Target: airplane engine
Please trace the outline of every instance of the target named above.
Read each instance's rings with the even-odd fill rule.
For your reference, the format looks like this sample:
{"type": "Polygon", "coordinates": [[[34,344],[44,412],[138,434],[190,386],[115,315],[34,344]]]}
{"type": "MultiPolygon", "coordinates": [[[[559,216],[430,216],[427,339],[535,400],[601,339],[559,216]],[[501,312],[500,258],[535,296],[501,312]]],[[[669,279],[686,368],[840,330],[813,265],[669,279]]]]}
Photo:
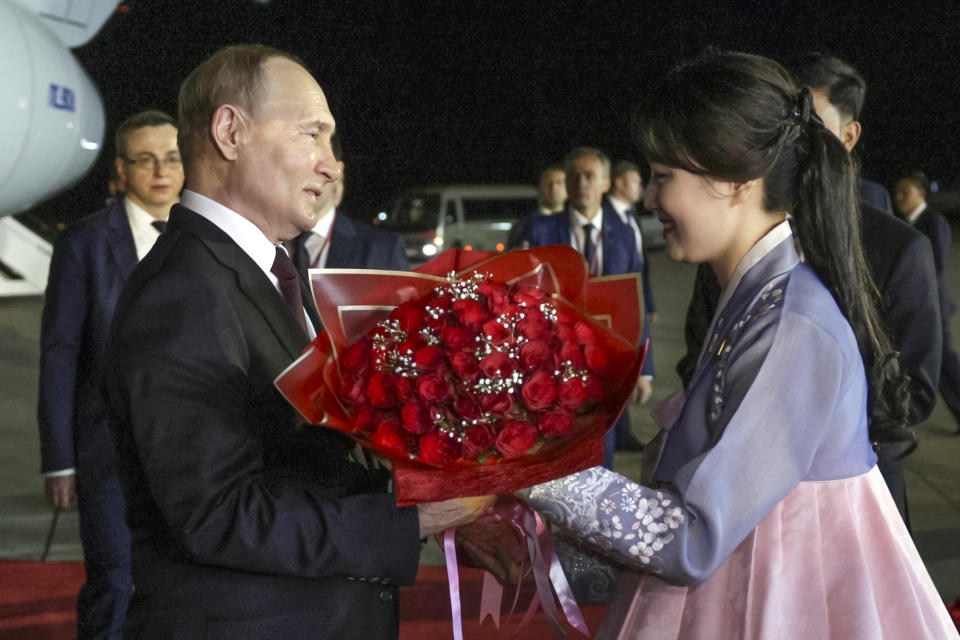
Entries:
{"type": "Polygon", "coordinates": [[[4,68],[4,100],[0,100],[0,140],[6,141],[7,152],[0,154],[0,217],[21,212],[78,182],[91,167],[102,147],[105,128],[103,103],[99,93],[84,70],[58,36],[45,23],[16,3],[4,1],[0,3],[0,59],[4,68]]]}

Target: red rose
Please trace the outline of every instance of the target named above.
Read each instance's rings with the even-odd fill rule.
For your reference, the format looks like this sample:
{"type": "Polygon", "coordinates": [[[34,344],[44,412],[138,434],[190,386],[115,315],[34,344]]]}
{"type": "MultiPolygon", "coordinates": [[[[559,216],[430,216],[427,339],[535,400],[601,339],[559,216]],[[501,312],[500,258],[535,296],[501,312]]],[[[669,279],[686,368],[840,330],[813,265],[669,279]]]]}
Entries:
{"type": "Polygon", "coordinates": [[[454,439],[437,431],[424,434],[419,440],[420,456],[422,461],[438,465],[447,465],[453,463],[460,456],[460,444],[454,439]]]}
{"type": "Polygon", "coordinates": [[[426,372],[431,372],[437,369],[444,361],[444,351],[436,346],[426,346],[415,351],[414,358],[414,363],[419,370],[426,372]]]}
{"type": "Polygon", "coordinates": [[[569,432],[573,424],[573,414],[562,410],[553,410],[541,415],[538,425],[539,430],[546,435],[561,435],[569,432]]]}
{"type": "Polygon", "coordinates": [[[495,414],[504,415],[508,413],[512,410],[514,405],[512,396],[506,390],[493,393],[487,393],[482,395],[480,399],[480,404],[484,411],[495,414]]]}
{"type": "Polygon", "coordinates": [[[420,397],[427,402],[440,402],[446,399],[452,394],[453,390],[452,386],[448,380],[443,375],[431,375],[418,378],[417,390],[420,397]]]}
{"type": "Polygon", "coordinates": [[[557,326],[556,330],[556,334],[560,341],[566,343],[568,342],[577,345],[577,340],[576,333],[571,325],[561,325],[563,324],[557,326]]]}
{"type": "Polygon", "coordinates": [[[524,305],[531,308],[539,308],[540,304],[546,300],[546,296],[542,290],[536,287],[525,287],[513,296],[514,303],[524,305]]]}
{"type": "Polygon", "coordinates": [[[494,344],[499,344],[510,338],[510,333],[504,326],[494,319],[483,324],[482,329],[483,335],[488,337],[494,344]]]}
{"type": "Polygon", "coordinates": [[[574,367],[581,368],[587,364],[580,348],[575,342],[563,342],[559,354],[559,359],[561,363],[570,362],[574,367]]]}
{"type": "Polygon", "coordinates": [[[423,434],[433,429],[434,425],[427,407],[421,403],[415,401],[406,403],[402,410],[402,420],[403,426],[408,432],[416,434],[423,434]]]}
{"type": "Polygon", "coordinates": [[[413,355],[424,345],[421,338],[419,334],[410,336],[409,336],[407,340],[397,346],[396,349],[400,354],[409,355],[413,355]]]}
{"type": "Polygon", "coordinates": [[[522,396],[527,407],[532,410],[537,411],[550,407],[557,398],[557,389],[550,374],[544,371],[537,371],[523,384],[522,391],[522,396]]]}
{"type": "Polygon", "coordinates": [[[463,458],[469,460],[474,460],[482,454],[487,452],[494,443],[496,436],[496,432],[492,425],[485,423],[476,425],[468,429],[464,435],[461,452],[463,458]]]}
{"type": "Polygon", "coordinates": [[[466,329],[447,325],[443,327],[441,334],[441,339],[447,347],[450,352],[457,352],[472,347],[475,341],[473,333],[466,329]]]}
{"type": "Polygon", "coordinates": [[[536,369],[551,368],[555,365],[554,351],[543,341],[536,340],[525,343],[520,350],[520,362],[524,370],[528,371],[536,369]]]}
{"type": "Polygon", "coordinates": [[[485,376],[492,379],[505,379],[512,373],[515,368],[515,361],[509,357],[506,353],[495,351],[482,358],[479,367],[485,376]]]}
{"type": "Polygon", "coordinates": [[[526,317],[517,324],[517,330],[519,334],[531,340],[541,340],[549,337],[552,332],[553,326],[538,310],[526,310],[526,317]]]}
{"type": "Polygon", "coordinates": [[[587,323],[581,321],[574,325],[574,330],[576,334],[578,342],[581,344],[585,344],[595,342],[596,338],[592,329],[587,323]]]}
{"type": "Polygon", "coordinates": [[[572,327],[581,321],[577,313],[569,309],[562,307],[558,309],[557,318],[559,325],[572,327]]]}
{"type": "Polygon", "coordinates": [[[394,404],[396,396],[396,392],[394,380],[394,375],[383,372],[377,372],[370,376],[366,392],[372,405],[379,408],[384,408],[389,407],[394,404]]]}
{"type": "Polygon", "coordinates": [[[418,396],[416,388],[416,378],[414,378],[403,376],[396,376],[395,382],[397,397],[403,403],[416,399],[418,396]]]}
{"type": "Polygon", "coordinates": [[[510,291],[508,286],[503,283],[493,281],[488,279],[483,281],[478,284],[478,292],[486,297],[488,308],[492,309],[494,306],[498,306],[509,302],[510,291]]]}
{"type": "Polygon", "coordinates": [[[528,422],[516,420],[508,422],[496,439],[496,448],[507,458],[519,457],[533,447],[537,439],[537,428],[528,422]]]}
{"type": "Polygon", "coordinates": [[[449,310],[452,302],[452,297],[443,293],[442,295],[437,295],[425,305],[435,309],[446,311],[449,310]]]}
{"type": "Polygon", "coordinates": [[[494,315],[501,316],[521,313],[524,309],[524,308],[510,302],[499,303],[491,305],[491,310],[494,315]]]}
{"type": "Polygon", "coordinates": [[[605,373],[608,367],[608,360],[606,352],[604,350],[592,343],[588,343],[584,345],[584,356],[588,367],[592,370],[598,373],[605,373]]]}
{"type": "Polygon", "coordinates": [[[459,351],[454,354],[451,359],[451,366],[456,376],[462,380],[473,381],[479,376],[479,368],[477,360],[471,351],[459,351]]]}
{"type": "Polygon", "coordinates": [[[360,405],[369,401],[365,391],[365,379],[361,377],[351,382],[348,378],[343,380],[341,389],[346,391],[342,395],[349,404],[360,405]]]}
{"type": "Polygon", "coordinates": [[[460,395],[455,399],[453,407],[454,411],[464,420],[474,420],[480,418],[482,414],[481,409],[473,399],[466,395],[460,395]]]}
{"type": "Polygon", "coordinates": [[[575,377],[565,381],[560,382],[557,386],[556,391],[558,404],[569,411],[576,411],[583,405],[587,398],[587,394],[584,384],[580,379],[575,377]]]}
{"type": "Polygon", "coordinates": [[[342,362],[346,370],[351,372],[358,373],[365,371],[369,368],[371,355],[371,341],[367,338],[365,338],[350,346],[343,352],[342,362]]]}
{"type": "Polygon", "coordinates": [[[418,300],[412,300],[403,303],[393,310],[390,315],[389,319],[398,321],[400,329],[409,335],[420,330],[425,325],[425,313],[423,309],[423,303],[418,300]]]}
{"type": "Polygon", "coordinates": [[[380,420],[380,414],[371,404],[364,404],[355,410],[353,416],[352,425],[356,427],[356,430],[372,430],[380,420]]]}
{"type": "Polygon", "coordinates": [[[588,375],[585,385],[585,389],[587,398],[592,401],[600,401],[603,397],[603,388],[599,377],[594,375],[588,375]]]}
{"type": "Polygon", "coordinates": [[[479,329],[486,321],[490,319],[490,315],[486,308],[477,301],[467,299],[465,300],[459,300],[454,303],[452,308],[463,325],[479,329]]]}
{"type": "Polygon", "coordinates": [[[410,453],[408,437],[401,429],[398,419],[387,419],[378,424],[372,438],[373,443],[378,446],[389,452],[406,458],[410,453]]]}

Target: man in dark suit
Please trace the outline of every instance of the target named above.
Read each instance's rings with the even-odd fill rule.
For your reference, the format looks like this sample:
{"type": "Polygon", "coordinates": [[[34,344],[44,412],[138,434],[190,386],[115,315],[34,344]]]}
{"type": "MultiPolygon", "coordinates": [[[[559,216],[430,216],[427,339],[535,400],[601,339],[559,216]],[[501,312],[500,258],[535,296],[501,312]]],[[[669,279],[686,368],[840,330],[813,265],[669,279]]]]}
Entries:
{"type": "MultiPolygon", "coordinates": [[[[530,247],[569,243],[583,255],[590,273],[597,276],[630,273],[642,274],[642,266],[632,231],[619,217],[611,207],[603,207],[603,195],[610,187],[610,162],[606,154],[596,148],[579,147],[568,153],[564,163],[568,200],[565,210],[552,216],[536,216],[531,218],[526,237],[530,247]]],[[[628,413],[625,409],[618,422],[605,436],[605,466],[612,469],[618,435],[622,438],[630,434],[628,413]]],[[[654,370],[651,349],[647,355],[633,399],[645,403],[651,395],[654,370]]],[[[649,339],[649,326],[645,321],[643,329],[643,340],[649,339]]]]}
{"type": "Polygon", "coordinates": [[[79,638],[119,638],[131,590],[129,558],[130,536],[124,521],[124,507],[100,384],[107,335],[122,285],[139,260],[151,249],[183,186],[183,172],[177,145],[177,130],[173,119],[159,111],[147,111],[128,118],[116,131],[116,172],[126,186],[126,193],[105,208],[68,226],[55,241],[42,319],[38,420],[40,429],[42,467],[48,497],[56,508],[69,508],[76,490],[87,580],[78,597],[79,638]]]}
{"type": "Polygon", "coordinates": [[[339,433],[304,424],[272,384],[308,344],[317,327],[305,286],[281,244],[316,225],[316,201],[339,174],[329,143],[335,124],[322,90],[298,58],[259,44],[222,48],[191,73],[180,90],[180,142],[187,180],[181,206],[172,208],[168,232],[132,274],[118,304],[109,344],[106,388],[132,537],[132,570],[135,589],[128,613],[127,638],[388,638],[398,636],[398,584],[412,584],[417,571],[420,538],[472,519],[490,504],[490,500],[466,500],[398,509],[382,474],[351,459],[351,442],[339,433]]]}
{"type": "MultiPolygon", "coordinates": [[[[894,217],[861,202],[861,236],[868,267],[881,296],[882,304],[881,313],[892,342],[899,351],[901,366],[910,377],[910,424],[916,424],[926,419],[934,409],[940,372],[941,347],[940,308],[934,282],[934,257],[927,239],[894,217]]],[[[708,265],[699,265],[684,332],[688,351],[677,365],[677,371],[686,387],[692,377],[703,342],[721,293],[716,277],[708,265]]],[[[835,95],[846,95],[841,89],[859,86],[858,112],[865,86],[843,80],[839,89],[811,86],[815,107],[826,128],[839,138],[850,151],[857,142],[861,132],[859,124],[852,128],[845,127],[830,99],[835,95]]],[[[900,446],[880,444],[878,448],[878,466],[908,527],[909,521],[900,446]]],[[[821,77],[815,69],[805,68],[797,76],[806,79],[821,77]]],[[[823,56],[808,58],[806,64],[816,66],[823,56]]],[[[837,65],[834,58],[823,63],[831,70],[837,65]]]]}
{"type": "Polygon", "coordinates": [[[643,283],[645,310],[649,321],[656,322],[656,310],[650,280],[650,272],[646,246],[644,242],[637,206],[643,195],[643,182],[639,167],[631,162],[622,160],[612,164],[611,175],[611,186],[604,199],[604,206],[612,207],[623,222],[629,226],[633,232],[640,256],[643,273],[643,283]]]}
{"type": "Polygon", "coordinates": [[[524,244],[530,220],[537,215],[550,216],[562,211],[567,197],[565,172],[561,164],[547,166],[541,173],[538,182],[538,194],[537,209],[527,214],[515,221],[508,235],[507,249],[530,248],[524,244]]]}
{"type": "MultiPolygon", "coordinates": [[[[955,419],[960,425],[960,359],[953,348],[949,321],[955,310],[955,306],[948,293],[945,281],[945,266],[948,260],[951,241],[950,225],[941,213],[927,207],[926,196],[930,185],[923,172],[915,171],[897,182],[895,193],[896,206],[902,218],[929,239],[932,246],[938,295],[940,303],[942,334],[942,359],[940,372],[939,391],[955,419]]],[[[960,435],[959,425],[955,434],[960,435]]]]}
{"type": "Polygon", "coordinates": [[[288,244],[292,258],[302,277],[309,283],[308,271],[312,268],[354,268],[407,271],[409,267],[402,238],[395,234],[349,218],[338,211],[344,192],[344,172],[345,168],[339,136],[334,134],[331,146],[340,170],[340,176],[318,199],[316,209],[318,221],[311,230],[301,234],[288,244]]]}

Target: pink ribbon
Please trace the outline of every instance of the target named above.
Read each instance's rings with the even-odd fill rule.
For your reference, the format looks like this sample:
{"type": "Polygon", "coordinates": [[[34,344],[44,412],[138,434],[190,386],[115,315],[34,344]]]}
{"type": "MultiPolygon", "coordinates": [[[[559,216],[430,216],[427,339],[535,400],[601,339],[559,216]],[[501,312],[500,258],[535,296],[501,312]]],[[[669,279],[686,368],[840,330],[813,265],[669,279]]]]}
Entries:
{"type": "MultiPolygon", "coordinates": [[[[533,616],[541,604],[555,638],[567,638],[553,595],[555,591],[568,623],[589,638],[589,631],[554,549],[550,532],[537,513],[518,500],[508,508],[508,518],[495,511],[489,513],[495,519],[508,522],[526,542],[532,570],[537,589],[520,623],[512,637],[516,637],[533,616]]],[[[454,534],[455,529],[451,528],[444,532],[444,547],[450,595],[454,640],[463,640],[459,576],[454,534]]],[[[503,588],[490,573],[485,571],[481,599],[479,624],[489,615],[499,630],[503,588]]],[[[516,608],[520,590],[518,584],[511,612],[516,608]]]]}

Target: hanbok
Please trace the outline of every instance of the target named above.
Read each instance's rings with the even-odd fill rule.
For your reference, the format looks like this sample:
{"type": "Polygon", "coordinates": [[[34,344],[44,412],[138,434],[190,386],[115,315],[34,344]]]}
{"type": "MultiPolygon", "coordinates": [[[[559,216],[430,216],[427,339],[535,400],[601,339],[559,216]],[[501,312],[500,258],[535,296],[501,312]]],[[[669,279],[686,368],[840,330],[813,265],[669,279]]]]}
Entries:
{"type": "Polygon", "coordinates": [[[800,259],[787,221],[772,229],[744,256],[725,290],[686,397],[667,402],[674,410],[661,410],[660,456],[649,486],[639,485],[601,466],[533,487],[525,498],[561,528],[625,567],[613,603],[597,638],[694,639],[955,639],[959,637],[878,471],[867,428],[867,381],[854,334],[827,289],[800,259]]]}

